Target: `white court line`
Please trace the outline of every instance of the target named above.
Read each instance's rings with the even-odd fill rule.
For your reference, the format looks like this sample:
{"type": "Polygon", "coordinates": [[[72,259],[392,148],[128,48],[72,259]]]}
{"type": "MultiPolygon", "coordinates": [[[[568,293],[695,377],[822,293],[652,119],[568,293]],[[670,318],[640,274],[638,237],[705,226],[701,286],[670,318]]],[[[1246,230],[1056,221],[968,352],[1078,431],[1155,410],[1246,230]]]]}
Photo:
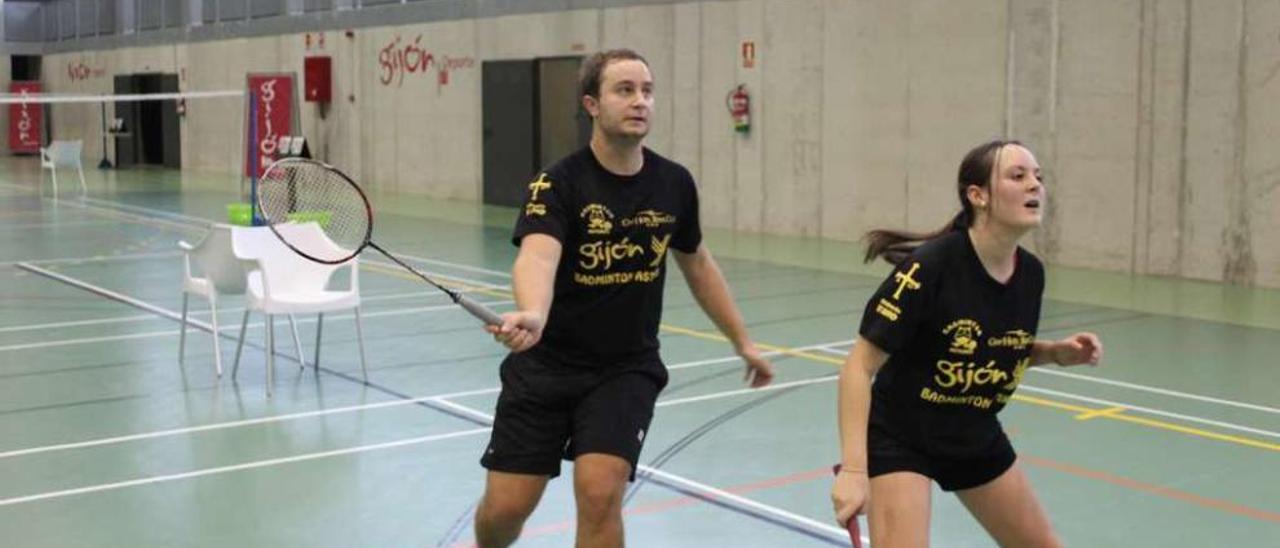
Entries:
{"type": "MultiPolygon", "coordinates": [[[[163,482],[264,467],[421,443],[488,432],[488,427],[452,433],[294,456],[152,477],[49,492],[0,500],[0,506],[17,504],[163,482]]],[[[641,465],[637,473],[650,475],[662,480],[678,482],[684,487],[710,495],[718,499],[725,499],[771,515],[804,524],[818,524],[811,520],[674,475],[641,465]]],[[[492,423],[493,417],[487,413],[443,399],[447,397],[460,397],[492,391],[496,389],[484,389],[416,399],[420,401],[429,400],[482,422],[492,423]]],[[[88,442],[9,452],[0,455],[2,457],[80,447],[170,435],[175,431],[167,431],[88,442]]],[[[727,391],[716,396],[721,398],[756,392],[781,389],[818,382],[814,379],[756,389],[727,391]]],[[[283,420],[282,416],[193,428],[185,431],[201,431],[283,420]]],[[[342,408],[343,411],[410,404],[409,400],[396,401],[342,408]]],[[[711,399],[706,396],[659,402],[658,406],[678,405],[711,399]]],[[[293,414],[288,418],[298,418],[340,412],[336,409],[293,414]]],[[[825,530],[836,534],[844,534],[839,528],[829,527],[825,530]]]]}
{"type": "MultiPolygon", "coordinates": [[[[60,340],[0,346],[0,352],[89,344],[107,342],[176,336],[180,334],[180,328],[175,330],[155,331],[133,334],[60,340]]],[[[362,313],[362,318],[377,318],[456,310],[462,310],[456,305],[451,303],[437,306],[403,308],[367,313],[362,313]]],[[[488,301],[481,303],[487,306],[497,307],[515,304],[510,299],[500,301],[488,301]]],[[[211,331],[211,325],[189,318],[188,322],[194,327],[207,331],[211,331]]],[[[220,333],[238,333],[239,328],[238,324],[221,326],[220,333]]],[[[353,319],[353,314],[330,315],[329,320],[353,319]]],[[[247,324],[246,330],[265,326],[265,322],[258,321],[247,324]]],[[[298,324],[316,323],[316,319],[305,318],[296,320],[298,324]]]]}
{"type": "MultiPolygon", "coordinates": [[[[772,506],[711,486],[704,484],[645,465],[639,465],[637,471],[637,476],[666,481],[689,490],[699,492],[712,498],[730,502],[750,510],[798,524],[815,531],[824,533],[840,541],[847,541],[848,537],[846,530],[772,506]]],[[[870,539],[863,535],[862,540],[864,546],[870,546],[870,539]]]]}
{"type": "MultiPolygon", "coordinates": [[[[193,223],[182,220],[171,220],[167,218],[150,216],[115,208],[83,203],[83,200],[93,200],[85,197],[81,202],[73,201],[58,201],[58,204],[79,208],[87,212],[94,213],[112,218],[121,219],[147,226],[158,228],[173,228],[185,233],[194,233],[211,225],[211,221],[205,220],[199,223],[193,223]]],[[[169,213],[158,210],[151,211],[169,216],[169,213]]]]}
{"type": "MultiPolygon", "coordinates": [[[[775,357],[794,352],[802,352],[810,350],[818,350],[826,347],[851,343],[851,340],[844,340],[827,343],[821,343],[788,349],[789,350],[773,350],[760,353],[762,357],[775,357]]],[[[733,362],[742,360],[738,355],[724,357],[707,359],[698,361],[684,362],[680,364],[668,366],[668,370],[674,370],[713,364],[733,362]]]]}
{"type": "Polygon", "coordinates": [[[210,424],[199,426],[178,428],[105,438],[0,452],[0,459],[17,457],[50,452],[102,446],[163,437],[257,425],[345,413],[411,405],[422,402],[454,397],[463,397],[496,392],[498,388],[490,388],[414,398],[348,406],[305,412],[210,424]]]}
{"type": "MultiPolygon", "coordinates": [[[[1280,409],[1257,404],[1238,401],[1157,387],[1135,383],[1114,380],[1098,376],[1076,374],[1049,367],[1036,366],[1028,369],[1033,373],[1070,378],[1076,380],[1124,388],[1178,398],[1274,414],[1280,414],[1280,409]]],[[[819,350],[845,355],[848,351],[838,352],[833,349],[824,348],[819,350]]]]}
{"type": "MultiPolygon", "coordinates": [[[[1197,421],[1195,423],[1210,424],[1230,429],[1242,431],[1249,431],[1249,433],[1259,433],[1267,430],[1261,430],[1250,428],[1247,426],[1242,426],[1229,423],[1222,423],[1222,421],[1213,421],[1206,419],[1198,419],[1200,418],[1187,415],[1171,414],[1171,412],[1156,410],[1147,411],[1157,415],[1161,415],[1175,417],[1187,417],[1187,420],[1197,421]]],[[[150,307],[153,309],[163,311],[163,314],[174,315],[174,311],[166,311],[152,305],[146,305],[146,303],[142,303],[142,307],[150,307]]],[[[1125,406],[1137,410],[1142,407],[1142,410],[1149,410],[1145,407],[1131,406],[1125,406]]],[[[60,278],[66,278],[62,275],[58,274],[50,274],[51,277],[60,278]]],[[[386,312],[375,312],[375,314],[384,315],[390,315],[386,312]]],[[[83,284],[88,287],[88,283],[80,282],[77,279],[76,283],[83,284]]],[[[0,347],[0,351],[8,350],[9,347],[0,347]]],[[[1039,389],[1035,387],[1028,387],[1028,385],[1023,385],[1024,388],[1039,389]]],[[[828,347],[835,346],[837,344],[823,344],[828,347]]],[[[470,282],[483,283],[478,280],[470,280],[470,282]]],[[[410,314],[410,312],[398,312],[398,314],[410,314]]],[[[1280,434],[1269,433],[1265,435],[1280,435],[1280,434]]],[[[1082,396],[1076,396],[1073,394],[1076,398],[1085,398],[1082,396]]],[[[458,279],[466,280],[467,279],[459,277],[458,279]]],[[[717,359],[720,360],[728,361],[728,359],[717,359]]],[[[453,305],[445,305],[445,307],[450,307],[453,305]]],[[[370,314],[370,316],[374,316],[374,314],[370,314]]],[[[1116,403],[1116,405],[1120,405],[1120,403],[1116,403]]],[[[206,330],[210,328],[205,327],[206,330]]]]}
{"type": "Polygon", "coordinates": [[[1038,373],[1115,386],[1163,395],[1223,405],[1276,414],[1280,414],[1280,409],[1256,404],[1242,402],[1149,386],[1104,378],[1077,374],[1054,369],[1038,368],[1032,368],[1029,370],[1038,373]]]}
{"type": "MultiPolygon", "coordinates": [[[[24,325],[0,328],[0,333],[27,331],[39,331],[69,327],[75,327],[119,323],[129,323],[148,320],[169,320],[167,318],[153,314],[121,316],[91,320],[86,320],[24,325]]],[[[443,294],[437,291],[416,291],[418,292],[399,293],[369,296],[362,295],[362,301],[377,301],[399,299],[418,296],[430,298],[443,297],[443,294]]],[[[210,309],[202,308],[198,310],[189,310],[189,316],[198,316],[203,317],[209,315],[210,309]]],[[[233,314],[244,312],[244,307],[222,308],[219,313],[233,314]]]]}
{"type": "Polygon", "coordinates": [[[1018,389],[1045,394],[1112,407],[1124,407],[1126,411],[1141,411],[1149,414],[1173,418],[1191,422],[1209,425],[1276,438],[1280,438],[1280,432],[1276,432],[1255,428],[1237,425],[1232,423],[1203,418],[1191,415],[1170,412],[1157,409],[1080,395],[1022,384],[1018,389]]]}
{"type": "Polygon", "coordinates": [[[768,385],[760,388],[746,388],[687,397],[659,401],[655,406],[660,407],[718,399],[746,394],[766,392],[829,382],[838,379],[838,374],[814,378],[768,385]]]}
{"type": "MultiPolygon", "coordinates": [[[[511,278],[509,271],[485,269],[478,266],[464,265],[459,262],[453,262],[438,260],[412,255],[404,254],[388,248],[392,255],[406,259],[410,259],[428,264],[441,265],[460,270],[472,271],[476,273],[493,275],[504,278],[511,278]]],[[[179,214],[172,211],[157,209],[150,207],[132,205],[102,200],[95,198],[84,198],[84,200],[109,205],[106,209],[113,207],[135,211],[142,211],[140,213],[167,215],[195,224],[206,225],[210,223],[207,219],[198,218],[195,216],[179,214]]],[[[479,280],[471,280],[472,283],[485,284],[479,280]]]]}
{"type": "MultiPolygon", "coordinates": [[[[638,464],[635,474],[639,477],[647,477],[658,483],[692,492],[699,496],[731,503],[750,513],[761,514],[788,522],[798,524],[811,530],[829,535],[840,540],[848,539],[846,530],[813,520],[773,506],[763,504],[748,498],[738,495],[642,464],[638,464]]],[[[493,416],[459,404],[447,402],[447,406],[456,411],[466,413],[492,425],[493,416]]],[[[690,400],[681,402],[668,402],[667,406],[701,400],[690,400]]],[[[761,389],[747,390],[757,392],[771,387],[766,387],[761,389]]],[[[732,391],[738,393],[743,391],[732,391]]]]}
{"type": "Polygon", "coordinates": [[[137,260],[138,259],[163,258],[177,257],[181,256],[181,252],[173,251],[171,252],[153,252],[132,254],[110,255],[103,255],[87,257],[71,257],[47,259],[25,260],[16,260],[0,262],[0,266],[15,266],[22,263],[40,265],[73,264],[105,262],[137,260]]]}
{"type": "Polygon", "coordinates": [[[6,224],[0,223],[0,229],[7,230],[27,230],[70,227],[97,226],[105,226],[117,224],[110,221],[67,221],[65,222],[48,222],[17,224],[6,224]]]}
{"type": "MultiPolygon", "coordinates": [[[[429,401],[453,408],[458,405],[446,399],[497,393],[501,390],[498,386],[487,388],[384,402],[348,406],[337,408],[235,421],[125,435],[0,452],[0,459],[56,451],[92,447],[199,432],[286,421],[304,418],[415,404],[419,402],[429,401]]],[[[670,400],[659,402],[661,406],[728,397],[750,392],[774,390],[794,386],[822,382],[822,378],[772,385],[759,389],[747,389],[728,391],[681,400],[670,400]]],[[[705,360],[674,365],[671,369],[709,365],[723,361],[740,360],[736,355],[722,360],[705,360]]],[[[472,415],[470,407],[457,410],[472,415]]]]}
{"type": "Polygon", "coordinates": [[[447,433],[335,450],[294,456],[198,470],[182,473],[156,476],[125,481],[43,493],[0,500],[0,506],[5,506],[137,486],[225,473],[280,465],[338,456],[406,446],[480,434],[489,432],[492,428],[484,427],[447,433]]]}

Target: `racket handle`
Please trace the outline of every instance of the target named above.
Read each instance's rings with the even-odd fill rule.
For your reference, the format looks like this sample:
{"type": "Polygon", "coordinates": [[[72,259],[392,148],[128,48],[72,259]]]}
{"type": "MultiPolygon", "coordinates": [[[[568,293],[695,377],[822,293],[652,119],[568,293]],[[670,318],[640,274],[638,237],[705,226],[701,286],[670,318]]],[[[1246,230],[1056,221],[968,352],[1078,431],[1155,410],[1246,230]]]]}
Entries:
{"type": "Polygon", "coordinates": [[[458,294],[456,302],[474,316],[489,325],[500,326],[503,322],[501,317],[496,313],[487,307],[473,300],[462,294],[458,294]]]}
{"type": "MultiPolygon", "coordinates": [[[[852,548],[862,548],[861,537],[857,513],[855,513],[846,524],[846,529],[849,535],[852,548]]],[[[833,474],[838,475],[841,469],[841,464],[837,464],[832,467],[833,474]]]]}

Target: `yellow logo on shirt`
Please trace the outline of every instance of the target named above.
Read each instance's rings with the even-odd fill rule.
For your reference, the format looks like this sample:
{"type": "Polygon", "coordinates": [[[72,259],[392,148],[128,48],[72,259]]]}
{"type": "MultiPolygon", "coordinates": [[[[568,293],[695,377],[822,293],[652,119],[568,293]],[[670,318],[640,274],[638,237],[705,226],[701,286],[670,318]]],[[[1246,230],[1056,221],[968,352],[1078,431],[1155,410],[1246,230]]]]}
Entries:
{"type": "Polygon", "coordinates": [[[1011,381],[1002,387],[1010,391],[1015,390],[1020,383],[1026,371],[1030,366],[1031,358],[1028,356],[1016,362],[1011,381]]]}
{"type": "Polygon", "coordinates": [[[967,393],[973,386],[982,386],[1001,383],[1009,379],[1010,375],[1006,372],[998,368],[995,360],[991,360],[985,365],[979,366],[974,362],[939,360],[936,365],[938,373],[934,377],[935,384],[941,388],[948,388],[959,387],[961,393],[967,393]]]}
{"type": "Polygon", "coordinates": [[[539,192],[543,190],[551,189],[551,181],[547,179],[546,173],[541,173],[538,178],[529,184],[528,187],[531,191],[530,201],[537,201],[539,192]]]}
{"type": "Polygon", "coordinates": [[[551,181],[547,179],[546,173],[540,173],[538,178],[528,185],[531,192],[529,201],[525,207],[525,214],[527,217],[538,216],[544,216],[547,212],[547,208],[545,204],[537,203],[540,192],[551,188],[551,181]]]}
{"type": "Polygon", "coordinates": [[[994,348],[1010,348],[1014,350],[1023,350],[1029,347],[1034,341],[1034,336],[1024,330],[1018,329],[1008,331],[1003,335],[991,337],[988,341],[988,345],[994,348]]]}
{"type": "Polygon", "coordinates": [[[614,217],[613,213],[605,206],[601,204],[594,203],[586,205],[580,213],[580,217],[587,219],[587,233],[594,235],[607,235],[612,231],[613,225],[612,220],[614,217]]]}
{"type": "Polygon", "coordinates": [[[902,309],[895,302],[899,300],[904,289],[917,290],[923,286],[916,280],[913,277],[920,267],[920,263],[914,262],[907,272],[898,271],[894,273],[894,278],[897,282],[897,288],[893,294],[893,302],[882,297],[877,304],[876,308],[876,312],[885,318],[891,321],[896,321],[902,313],[902,309]]]}
{"type": "Polygon", "coordinates": [[[617,242],[599,241],[586,243],[579,247],[580,260],[579,264],[583,270],[592,270],[602,267],[606,270],[610,270],[613,266],[614,262],[632,258],[644,254],[644,247],[630,242],[629,237],[617,242]]]}
{"type": "Polygon", "coordinates": [[[621,227],[628,228],[635,226],[649,228],[657,228],[665,224],[675,223],[677,218],[673,215],[655,210],[650,209],[637,212],[633,217],[621,219],[621,227]]]}
{"type": "Polygon", "coordinates": [[[649,263],[649,267],[657,267],[665,257],[666,252],[671,238],[671,234],[667,234],[661,238],[654,236],[651,237],[651,249],[655,254],[654,260],[649,263]]]}
{"type": "Polygon", "coordinates": [[[953,354],[966,355],[973,355],[978,345],[979,337],[983,336],[981,327],[975,320],[967,319],[958,319],[948,324],[942,331],[943,335],[951,338],[949,351],[953,354]]]}

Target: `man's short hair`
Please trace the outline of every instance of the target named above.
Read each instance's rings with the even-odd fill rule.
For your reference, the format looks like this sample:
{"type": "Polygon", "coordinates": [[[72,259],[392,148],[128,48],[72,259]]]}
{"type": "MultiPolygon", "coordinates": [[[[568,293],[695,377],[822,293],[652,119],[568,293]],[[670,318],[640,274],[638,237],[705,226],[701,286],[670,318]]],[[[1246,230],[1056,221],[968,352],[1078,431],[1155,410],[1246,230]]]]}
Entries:
{"type": "Polygon", "coordinates": [[[647,61],[638,53],[629,49],[613,49],[595,53],[585,59],[579,72],[580,97],[588,95],[599,99],[602,75],[605,69],[612,62],[627,60],[637,60],[648,66],[647,61]]]}

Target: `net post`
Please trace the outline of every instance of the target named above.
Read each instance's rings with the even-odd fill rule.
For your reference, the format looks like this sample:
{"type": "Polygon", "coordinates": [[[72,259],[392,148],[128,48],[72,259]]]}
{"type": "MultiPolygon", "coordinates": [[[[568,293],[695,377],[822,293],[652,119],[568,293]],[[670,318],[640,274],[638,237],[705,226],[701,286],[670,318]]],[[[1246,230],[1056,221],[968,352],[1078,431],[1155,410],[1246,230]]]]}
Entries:
{"type": "Polygon", "coordinates": [[[248,156],[250,175],[250,222],[252,226],[261,226],[265,224],[260,214],[257,195],[258,185],[258,178],[260,169],[257,151],[258,146],[257,101],[257,93],[250,88],[249,93],[249,135],[247,152],[248,156]]]}
{"type": "Polygon", "coordinates": [[[107,106],[107,101],[102,101],[101,106],[102,143],[102,158],[98,166],[99,169],[110,169],[114,167],[108,158],[108,137],[107,106]]]}

